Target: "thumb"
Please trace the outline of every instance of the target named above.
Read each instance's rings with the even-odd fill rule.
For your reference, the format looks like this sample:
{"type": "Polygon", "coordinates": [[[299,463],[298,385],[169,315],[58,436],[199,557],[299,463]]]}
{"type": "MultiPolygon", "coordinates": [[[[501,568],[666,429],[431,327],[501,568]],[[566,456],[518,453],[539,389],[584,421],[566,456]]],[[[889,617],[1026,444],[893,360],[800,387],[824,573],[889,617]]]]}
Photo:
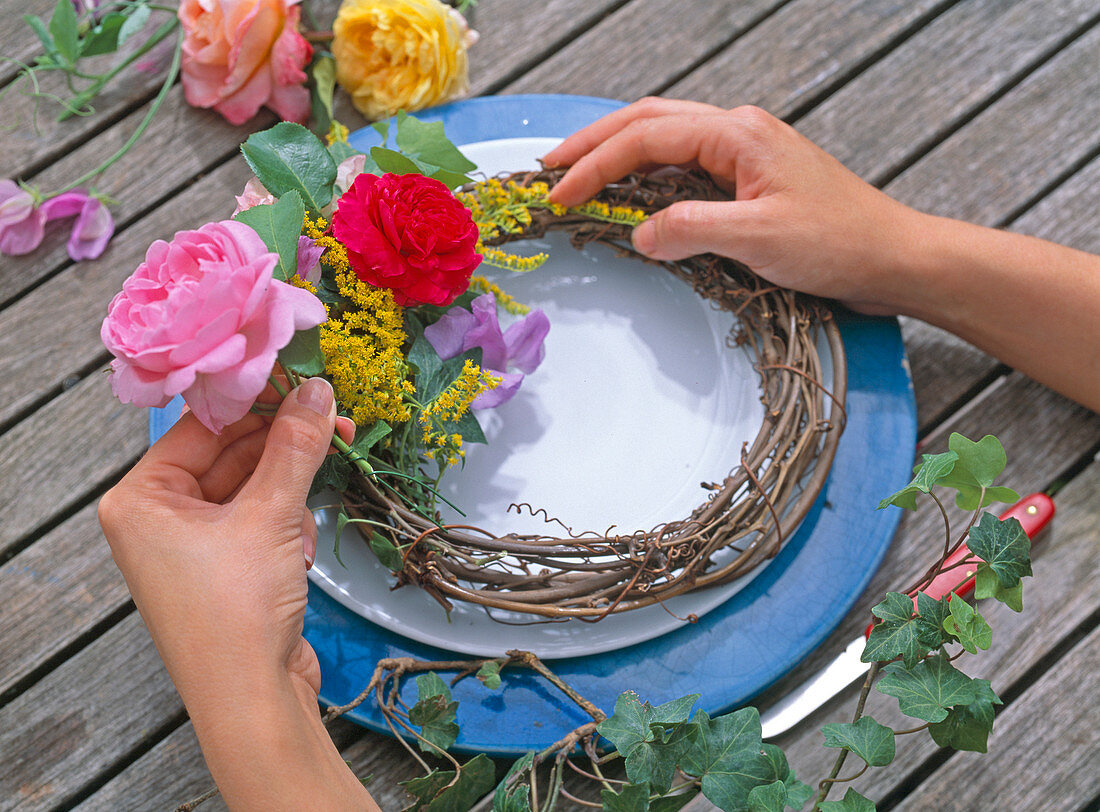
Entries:
{"type": "Polygon", "coordinates": [[[752,231],[744,226],[744,209],[750,203],[730,201],[713,202],[705,201],[682,201],[673,204],[655,214],[634,229],[631,239],[635,250],[653,259],[674,261],[704,253],[713,253],[740,260],[752,231]]]}
{"type": "Polygon", "coordinates": [[[325,456],[332,439],[336,416],[335,400],[331,385],[324,378],[310,378],[285,397],[270,427],[262,454],[255,471],[240,493],[249,501],[261,501],[278,506],[293,505],[295,521],[300,520],[301,511],[314,476],[325,456]]]}

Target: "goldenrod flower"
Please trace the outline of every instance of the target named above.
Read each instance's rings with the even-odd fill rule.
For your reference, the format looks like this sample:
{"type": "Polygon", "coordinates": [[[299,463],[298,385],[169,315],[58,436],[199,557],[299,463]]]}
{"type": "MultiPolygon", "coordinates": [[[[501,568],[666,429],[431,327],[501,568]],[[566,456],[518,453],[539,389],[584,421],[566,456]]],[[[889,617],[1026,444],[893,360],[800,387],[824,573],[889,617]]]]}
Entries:
{"type": "Polygon", "coordinates": [[[386,118],[401,110],[411,112],[449,100],[468,91],[467,47],[476,41],[476,33],[469,30],[462,15],[437,0],[343,0],[333,26],[332,52],[336,58],[336,80],[351,96],[356,108],[370,119],[386,118]]]}

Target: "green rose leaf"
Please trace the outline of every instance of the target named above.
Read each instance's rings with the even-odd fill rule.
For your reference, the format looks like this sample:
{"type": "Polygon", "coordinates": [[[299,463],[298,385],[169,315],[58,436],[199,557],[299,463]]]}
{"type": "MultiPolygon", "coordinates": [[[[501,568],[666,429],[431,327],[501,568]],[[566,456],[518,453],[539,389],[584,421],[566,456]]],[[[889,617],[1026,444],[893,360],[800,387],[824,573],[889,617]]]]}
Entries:
{"type": "Polygon", "coordinates": [[[879,723],[869,716],[863,716],[854,723],[832,723],[824,725],[822,729],[825,739],[825,746],[835,748],[847,748],[871,766],[884,766],[892,761],[895,755],[895,744],[894,733],[892,729],[879,723]]]}
{"type": "MultiPolygon", "coordinates": [[[[409,711],[409,722],[421,727],[421,735],[428,741],[418,740],[421,750],[432,753],[449,748],[454,742],[459,732],[459,728],[455,721],[458,702],[451,700],[451,692],[441,678],[433,672],[417,675],[416,681],[418,693],[418,700],[409,711]]],[[[490,782],[494,773],[490,764],[490,782]]]]}
{"type": "Polygon", "coordinates": [[[320,327],[316,326],[305,330],[296,331],[287,345],[279,351],[277,357],[283,368],[300,376],[311,377],[323,374],[325,367],[325,359],[320,344],[320,327]]]}
{"type": "Polygon", "coordinates": [[[336,165],[321,141],[305,127],[291,122],[280,122],[267,130],[252,134],[241,146],[241,151],[250,167],[267,190],[279,198],[290,191],[297,191],[310,214],[315,216],[330,202],[336,175],[336,165]]]}
{"type": "Polygon", "coordinates": [[[500,672],[500,663],[495,661],[490,661],[483,664],[476,673],[476,678],[483,683],[486,687],[494,690],[500,687],[501,683],[500,672]]]}
{"type": "Polygon", "coordinates": [[[1030,559],[1030,540],[1017,519],[1013,518],[1003,521],[989,513],[984,513],[977,525],[970,530],[967,545],[973,554],[987,563],[1003,587],[1011,589],[1020,582],[1020,577],[1032,575],[1030,559]]]}
{"type": "Polygon", "coordinates": [[[1009,488],[993,487],[992,483],[1005,467],[1006,457],[1003,447],[996,437],[989,434],[976,443],[959,434],[954,433],[949,436],[948,447],[960,457],[951,472],[940,480],[940,485],[957,490],[956,503],[963,510],[974,510],[995,502],[1013,502],[1019,500],[1019,495],[1009,488]],[[985,496],[981,498],[984,486],[985,496]]]}
{"type": "Polygon", "coordinates": [[[428,165],[418,161],[400,152],[383,147],[375,146],[370,149],[369,155],[381,173],[390,173],[398,175],[413,174],[420,174],[428,176],[439,167],[428,165]]]}
{"type": "Polygon", "coordinates": [[[918,639],[930,650],[940,647],[954,638],[944,629],[944,622],[950,615],[949,601],[945,598],[937,600],[922,592],[917,594],[918,606],[918,614],[914,621],[917,628],[918,639]]]}
{"type": "Polygon", "coordinates": [[[78,25],[75,9],[71,0],[58,0],[49,23],[49,30],[57,51],[71,64],[78,56],[78,25]]]}
{"type": "Polygon", "coordinates": [[[518,778],[511,786],[509,783],[513,776],[530,768],[535,755],[532,750],[513,763],[505,777],[497,786],[494,794],[492,812],[529,812],[530,806],[529,800],[530,792],[530,787],[527,781],[518,778]]]}
{"type": "Polygon", "coordinates": [[[889,592],[883,602],[872,608],[872,613],[883,621],[874,626],[861,657],[861,661],[866,662],[886,661],[901,656],[906,665],[911,667],[930,649],[923,641],[920,632],[922,627],[913,619],[913,600],[909,596],[895,592],[889,592]]]}
{"type": "Polygon", "coordinates": [[[416,800],[406,812],[466,812],[476,804],[478,800],[493,789],[495,777],[494,763],[483,754],[479,755],[462,765],[458,772],[457,780],[452,784],[456,776],[455,771],[434,770],[431,774],[400,783],[416,800]]]}
{"type": "Polygon", "coordinates": [[[983,753],[987,752],[987,741],[994,722],[995,713],[994,705],[1004,704],[992,689],[989,680],[974,680],[976,697],[970,704],[953,706],[944,720],[930,725],[929,732],[938,746],[983,753]]]}
{"type": "Polygon", "coordinates": [[[476,170],[477,165],[468,159],[446,136],[442,122],[426,122],[400,112],[397,117],[396,144],[401,151],[411,156],[456,173],[466,173],[476,170]]]}
{"type": "Polygon", "coordinates": [[[955,705],[972,703],[976,697],[975,681],[953,667],[942,654],[924,659],[910,670],[900,663],[893,663],[884,667],[885,676],[875,685],[878,691],[898,698],[900,710],[907,715],[929,722],[939,722],[947,717],[949,708],[955,705]]]}
{"type": "Polygon", "coordinates": [[[838,801],[823,801],[818,808],[823,812],[875,812],[876,808],[873,802],[861,795],[852,788],[848,788],[842,800],[838,801]]]}
{"type": "Polygon", "coordinates": [[[949,602],[951,615],[943,620],[945,630],[957,638],[964,649],[973,654],[979,649],[985,650],[990,647],[992,639],[992,631],[990,626],[980,614],[961,598],[957,597],[949,602]]]}
{"type": "Polygon", "coordinates": [[[310,84],[312,116],[317,130],[323,132],[328,131],[332,122],[333,112],[333,101],[335,86],[335,59],[330,53],[316,53],[308,72],[312,80],[310,84]]]}
{"type": "Polygon", "coordinates": [[[1022,600],[1023,582],[1019,582],[1013,587],[1004,587],[995,573],[988,564],[983,563],[978,566],[976,574],[975,599],[993,598],[1003,603],[1017,613],[1021,612],[1023,607],[1022,600]]]}
{"type": "Polygon", "coordinates": [[[442,424],[443,429],[448,433],[461,435],[465,443],[476,443],[487,444],[487,439],[479,423],[473,410],[467,409],[457,421],[448,421],[442,424]]]}
{"type": "Polygon", "coordinates": [[[600,796],[604,812],[647,812],[650,808],[649,800],[650,790],[648,783],[632,783],[624,786],[620,792],[606,789],[601,790],[600,796]]]}
{"type": "Polygon", "coordinates": [[[298,192],[291,190],[282,195],[276,203],[256,205],[239,213],[232,218],[253,228],[270,251],[277,254],[279,258],[274,274],[275,278],[284,282],[297,274],[297,247],[302,228],[305,207],[298,192]]]}

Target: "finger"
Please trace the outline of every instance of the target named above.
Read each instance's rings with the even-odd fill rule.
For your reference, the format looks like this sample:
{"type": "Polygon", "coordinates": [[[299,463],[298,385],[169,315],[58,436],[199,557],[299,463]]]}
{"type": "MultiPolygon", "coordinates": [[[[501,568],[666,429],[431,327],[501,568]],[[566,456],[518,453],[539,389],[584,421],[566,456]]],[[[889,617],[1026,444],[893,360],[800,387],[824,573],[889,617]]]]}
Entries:
{"type": "Polygon", "coordinates": [[[715,176],[733,180],[739,148],[738,131],[726,113],[663,116],[632,121],[579,159],[552,190],[551,200],[565,206],[576,205],[590,199],[609,183],[616,181],[633,171],[648,165],[678,165],[696,163],[715,176]]]}
{"type": "Polygon", "coordinates": [[[663,209],[635,228],[632,238],[635,249],[653,259],[674,261],[704,253],[713,253],[739,260],[753,268],[757,261],[756,250],[759,230],[751,224],[759,220],[757,216],[760,205],[757,201],[725,202],[682,201],[663,209]]]}
{"type": "Polygon", "coordinates": [[[301,535],[303,547],[303,554],[306,570],[311,569],[315,561],[317,546],[317,528],[315,519],[311,510],[307,507],[303,514],[301,535]]]}
{"type": "Polygon", "coordinates": [[[543,157],[543,162],[547,167],[570,166],[612,135],[618,132],[633,121],[659,116],[683,114],[705,114],[722,112],[721,108],[697,102],[649,97],[612,112],[570,136],[543,157]]]}
{"type": "Polygon", "coordinates": [[[309,488],[331,442],[336,416],[335,400],[331,385],[322,378],[311,378],[290,393],[283,401],[270,427],[263,453],[250,480],[241,491],[238,498],[265,505],[280,506],[304,505],[309,488]]]}
{"type": "MultiPolygon", "coordinates": [[[[335,429],[340,438],[350,445],[353,443],[356,429],[356,424],[349,418],[339,415],[336,419],[336,424],[335,429]]],[[[336,448],[330,446],[328,450],[328,454],[338,453],[336,448]]]]}
{"type": "Polygon", "coordinates": [[[256,467],[262,455],[269,429],[265,425],[260,428],[238,439],[225,448],[208,470],[197,479],[205,501],[222,503],[236,493],[256,467]]]}
{"type": "Polygon", "coordinates": [[[173,472],[181,472],[197,480],[206,473],[227,447],[243,436],[263,427],[264,420],[256,414],[248,414],[239,421],[224,428],[221,434],[214,434],[199,422],[193,413],[188,411],[153,445],[132,471],[133,475],[153,477],[159,475],[171,476],[173,472]]]}

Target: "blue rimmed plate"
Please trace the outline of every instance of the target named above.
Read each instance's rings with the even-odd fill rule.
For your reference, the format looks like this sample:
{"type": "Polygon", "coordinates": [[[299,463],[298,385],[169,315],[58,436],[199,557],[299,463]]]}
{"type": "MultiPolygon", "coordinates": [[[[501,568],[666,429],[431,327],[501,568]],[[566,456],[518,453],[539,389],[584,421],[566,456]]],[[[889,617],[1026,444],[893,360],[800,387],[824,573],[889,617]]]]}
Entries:
{"type": "MultiPolygon", "coordinates": [[[[856,601],[887,550],[898,521],[898,511],[875,511],[878,500],[908,480],[915,444],[915,406],[897,321],[838,314],[848,365],[847,424],[829,478],[811,512],[781,553],[748,585],[693,625],[680,625],[660,637],[604,653],[553,660],[551,667],[586,697],[610,712],[618,692],[633,688],[655,704],[690,693],[702,693],[699,706],[714,714],[744,703],[787,672],[826,637],[856,601]]],[[[494,692],[474,680],[461,681],[453,690],[460,703],[458,749],[510,756],[546,745],[587,720],[583,713],[544,681],[517,670],[494,692]]],[[[454,659],[453,653],[370,623],[312,585],[304,632],[322,662],[322,701],[342,705],[359,693],[380,658],[407,656],[425,660],[454,659]]],[[[418,115],[424,120],[442,120],[450,139],[459,145],[503,139],[563,137],[622,105],[619,101],[571,96],[506,96],[470,99],[418,115]]],[[[158,437],[178,417],[178,403],[151,413],[150,440],[158,437]]],[[[367,703],[349,714],[352,719],[377,730],[388,731],[372,703],[367,703]]],[[[378,141],[370,129],[354,134],[352,144],[364,150],[378,141]]]]}

